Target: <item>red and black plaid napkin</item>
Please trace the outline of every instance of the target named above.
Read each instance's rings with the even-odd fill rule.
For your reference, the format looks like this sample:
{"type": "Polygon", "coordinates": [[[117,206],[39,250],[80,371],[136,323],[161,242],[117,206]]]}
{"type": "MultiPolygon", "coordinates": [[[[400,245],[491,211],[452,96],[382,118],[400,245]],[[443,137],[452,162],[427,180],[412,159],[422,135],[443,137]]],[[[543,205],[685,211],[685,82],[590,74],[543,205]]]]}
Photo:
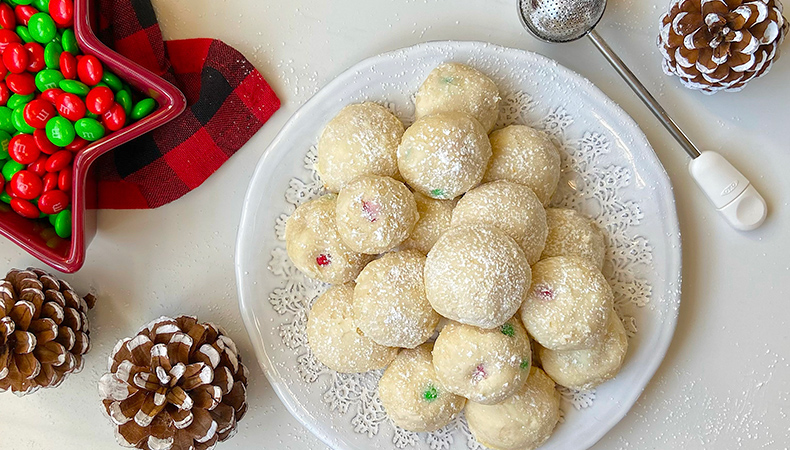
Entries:
{"type": "Polygon", "coordinates": [[[212,39],[194,39],[163,42],[156,16],[150,0],[99,0],[97,36],[110,47],[177,86],[185,95],[188,105],[186,111],[171,122],[104,155],[97,163],[99,199],[98,207],[120,209],[155,208],[177,199],[198,186],[249,140],[280,106],[280,101],[261,75],[243,55],[221,41],[212,39]]]}

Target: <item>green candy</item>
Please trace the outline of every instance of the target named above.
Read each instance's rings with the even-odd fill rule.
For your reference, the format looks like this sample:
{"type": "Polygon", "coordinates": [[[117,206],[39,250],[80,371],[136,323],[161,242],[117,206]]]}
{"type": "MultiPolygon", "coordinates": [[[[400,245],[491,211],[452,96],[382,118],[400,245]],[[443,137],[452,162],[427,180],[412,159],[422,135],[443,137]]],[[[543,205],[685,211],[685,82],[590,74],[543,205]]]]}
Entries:
{"type": "Polygon", "coordinates": [[[43,12],[48,12],[49,10],[49,6],[50,0],[33,0],[33,5],[38,9],[43,12]]]}
{"type": "Polygon", "coordinates": [[[85,116],[86,117],[93,119],[98,119],[99,117],[99,115],[91,112],[92,111],[86,111],[85,116]]]}
{"type": "Polygon", "coordinates": [[[123,89],[118,91],[115,96],[115,100],[118,104],[122,106],[127,117],[131,116],[133,105],[133,101],[131,96],[129,92],[123,89]]]}
{"type": "Polygon", "coordinates": [[[4,131],[8,133],[14,133],[17,131],[13,124],[12,119],[13,110],[5,106],[0,106],[0,130],[4,131]]]}
{"type": "Polygon", "coordinates": [[[68,210],[64,210],[57,214],[53,225],[58,236],[64,239],[69,238],[72,233],[72,216],[71,211],[67,209],[68,210]]]}
{"type": "Polygon", "coordinates": [[[13,176],[18,172],[25,168],[26,166],[17,162],[13,160],[8,160],[3,166],[2,170],[2,174],[6,182],[10,182],[13,176]]]}
{"type": "Polygon", "coordinates": [[[34,0],[13,0],[13,4],[14,3],[18,5],[28,5],[34,2],[32,1],[34,0]]]}
{"type": "Polygon", "coordinates": [[[58,69],[60,56],[63,51],[62,47],[59,43],[52,41],[45,46],[44,53],[44,60],[47,68],[52,69],[58,69]]]}
{"type": "Polygon", "coordinates": [[[57,116],[59,117],[54,117],[47,122],[45,129],[48,139],[56,146],[64,147],[70,144],[74,141],[76,134],[74,126],[67,118],[57,116]]]}
{"type": "Polygon", "coordinates": [[[15,109],[21,106],[24,106],[28,103],[34,99],[35,95],[34,94],[26,95],[14,94],[8,100],[6,106],[12,109],[15,109]]]}
{"type": "Polygon", "coordinates": [[[58,85],[63,91],[85,97],[90,91],[90,87],[80,81],[64,79],[59,81],[58,85]]]}
{"type": "Polygon", "coordinates": [[[24,106],[20,106],[13,110],[11,118],[15,128],[20,132],[25,133],[32,134],[35,130],[35,128],[27,124],[24,118],[24,106]]]}
{"type": "Polygon", "coordinates": [[[49,14],[43,12],[39,12],[30,17],[28,24],[28,31],[35,41],[45,44],[51,41],[58,33],[56,24],[49,14]]]}
{"type": "Polygon", "coordinates": [[[105,132],[103,126],[95,119],[85,117],[76,121],[74,128],[78,136],[88,141],[95,141],[102,138],[105,132]]]}
{"type": "Polygon", "coordinates": [[[34,40],[27,27],[26,27],[22,25],[18,25],[15,29],[15,31],[19,36],[22,40],[23,42],[28,43],[34,42],[34,40]]]}
{"type": "Polygon", "coordinates": [[[48,219],[51,225],[54,227],[55,223],[55,220],[57,216],[57,214],[51,214],[53,215],[49,215],[48,219]]]}
{"type": "Polygon", "coordinates": [[[0,131],[0,160],[4,160],[9,158],[8,148],[11,138],[10,134],[4,131],[0,131]]]}
{"type": "Polygon", "coordinates": [[[152,113],[156,108],[157,104],[156,101],[151,98],[145,98],[137,103],[133,108],[131,114],[131,118],[136,121],[141,119],[152,113]]]}
{"type": "Polygon", "coordinates": [[[68,52],[76,56],[80,52],[74,32],[71,28],[68,28],[63,31],[61,38],[61,43],[63,50],[68,52]]]}
{"type": "Polygon", "coordinates": [[[35,77],[35,83],[37,88],[42,92],[48,89],[55,88],[59,87],[59,83],[65,79],[63,75],[60,71],[53,69],[45,69],[38,73],[35,77]]]}
{"type": "Polygon", "coordinates": [[[103,74],[102,80],[109,88],[115,92],[117,92],[123,89],[123,84],[119,77],[109,71],[105,70],[103,74]]]}
{"type": "Polygon", "coordinates": [[[10,196],[7,192],[3,189],[1,193],[0,194],[0,201],[1,201],[7,204],[10,204],[12,198],[10,196]]]}

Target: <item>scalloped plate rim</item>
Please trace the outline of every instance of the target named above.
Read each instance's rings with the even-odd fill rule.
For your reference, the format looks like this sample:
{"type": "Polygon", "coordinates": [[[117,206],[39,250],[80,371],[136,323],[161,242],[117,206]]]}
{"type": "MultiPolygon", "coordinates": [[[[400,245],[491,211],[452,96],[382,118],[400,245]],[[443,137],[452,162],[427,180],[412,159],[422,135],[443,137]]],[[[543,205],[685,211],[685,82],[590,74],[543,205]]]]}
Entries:
{"type": "MultiPolygon", "coordinates": [[[[257,319],[248,303],[254,301],[245,282],[246,276],[243,261],[248,251],[244,244],[247,234],[253,232],[251,225],[254,213],[252,205],[254,193],[269,183],[262,175],[272,166],[289,155],[284,152],[277,153],[272,151],[291,134],[303,116],[309,114],[311,109],[331,97],[335,88],[362,69],[374,66],[380,61],[404,53],[432,48],[440,49],[461,49],[488,48],[495,50],[520,53],[551,66],[555,70],[587,87],[589,95],[608,107],[615,115],[622,119],[621,126],[633,133],[635,140],[642,140],[648,148],[653,150],[646,136],[634,119],[588,79],[552,59],[535,52],[479,41],[438,40],[426,42],[385,52],[362,60],[340,73],[294,112],[265,150],[254,171],[244,199],[236,243],[235,269],[240,312],[260,366],[273,389],[288,411],[306,428],[328,446],[339,450],[351,446],[347,441],[329,435],[319,425],[308,420],[310,413],[293,398],[265,349],[257,319]]],[[[603,438],[632,408],[660,366],[670,346],[677,322],[678,308],[673,313],[666,316],[659,335],[663,344],[639,379],[640,388],[632,391],[623,401],[623,406],[616,415],[608,418],[606,426],[602,426],[599,432],[589,436],[574,449],[582,450],[590,448],[603,438]]],[[[658,175],[662,177],[661,184],[667,191],[667,198],[671,199],[665,220],[674,228],[675,233],[667,237],[677,251],[676,266],[676,278],[667,281],[676,285],[677,289],[667,301],[673,301],[679,308],[681,291],[682,267],[682,251],[679,225],[672,183],[666,171],[655,152],[651,151],[645,156],[648,161],[659,168],[658,175]]],[[[668,274],[672,275],[675,271],[669,269],[668,274]]]]}

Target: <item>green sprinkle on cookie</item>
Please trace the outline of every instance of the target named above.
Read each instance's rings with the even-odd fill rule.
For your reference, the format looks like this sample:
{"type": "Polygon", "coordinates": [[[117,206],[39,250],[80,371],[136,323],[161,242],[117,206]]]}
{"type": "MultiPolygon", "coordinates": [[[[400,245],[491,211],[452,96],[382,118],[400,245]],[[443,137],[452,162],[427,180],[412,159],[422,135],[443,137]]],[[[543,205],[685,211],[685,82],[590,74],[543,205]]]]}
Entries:
{"type": "Polygon", "coordinates": [[[437,399],[439,394],[438,389],[430,383],[427,388],[423,393],[423,399],[427,402],[431,402],[437,399]]]}
{"type": "Polygon", "coordinates": [[[431,196],[435,198],[443,198],[447,195],[444,189],[438,189],[438,188],[430,191],[431,196]]]}
{"type": "Polygon", "coordinates": [[[447,84],[451,84],[454,82],[454,78],[450,76],[446,77],[442,77],[441,80],[442,82],[447,84]]]}
{"type": "Polygon", "coordinates": [[[520,364],[520,369],[528,369],[531,363],[529,359],[523,359],[520,364]]]}
{"type": "Polygon", "coordinates": [[[502,325],[501,330],[502,334],[507,335],[505,336],[513,337],[515,334],[515,330],[512,324],[508,323],[504,323],[506,324],[502,325]]]}

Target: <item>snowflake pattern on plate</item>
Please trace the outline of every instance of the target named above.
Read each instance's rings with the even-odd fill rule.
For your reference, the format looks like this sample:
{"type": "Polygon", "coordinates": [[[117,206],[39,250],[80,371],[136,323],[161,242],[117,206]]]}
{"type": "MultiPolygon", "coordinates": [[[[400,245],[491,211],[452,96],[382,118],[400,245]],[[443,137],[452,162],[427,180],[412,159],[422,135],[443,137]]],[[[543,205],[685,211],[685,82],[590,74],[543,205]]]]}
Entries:
{"type": "MultiPolygon", "coordinates": [[[[497,128],[520,123],[545,131],[562,151],[562,173],[558,189],[551,201],[551,206],[576,209],[596,221],[605,232],[607,249],[604,273],[613,288],[616,311],[621,318],[629,336],[633,337],[638,330],[633,311],[649,304],[652,292],[651,283],[639,275],[650,269],[652,248],[647,239],[634,233],[633,228],[639,225],[644,216],[637,203],[624,197],[621,192],[635,181],[630,168],[613,165],[601,166],[595,162],[610,151],[611,144],[604,130],[589,130],[579,139],[568,139],[566,131],[575,119],[561,106],[541,110],[539,102],[527,93],[519,91],[504,96],[497,128]]],[[[328,378],[328,386],[321,397],[326,409],[342,415],[352,412],[350,425],[355,432],[373,438],[385,428],[392,430],[391,442],[395,448],[427,448],[433,450],[450,450],[456,441],[464,441],[468,450],[485,450],[483,446],[474,439],[462,414],[445,427],[432,433],[415,433],[395,427],[388,419],[377,393],[377,385],[383,371],[375,371],[362,374],[343,374],[332,371],[315,359],[307,344],[306,333],[307,313],[315,300],[329,286],[303,275],[292,265],[283,245],[272,251],[269,269],[282,283],[269,294],[269,303],[276,314],[289,318],[278,330],[283,344],[297,354],[297,370],[308,389],[324,376],[328,378]]],[[[274,231],[277,239],[283,242],[286,219],[297,206],[324,193],[316,168],[317,148],[313,144],[304,157],[304,176],[291,178],[285,194],[289,210],[282,213],[276,221],[274,231]]],[[[581,392],[559,387],[563,411],[572,408],[579,410],[590,407],[596,399],[595,390],[581,392]]],[[[387,106],[403,119],[407,119],[413,111],[413,104],[400,108],[389,101],[387,106]]]]}

